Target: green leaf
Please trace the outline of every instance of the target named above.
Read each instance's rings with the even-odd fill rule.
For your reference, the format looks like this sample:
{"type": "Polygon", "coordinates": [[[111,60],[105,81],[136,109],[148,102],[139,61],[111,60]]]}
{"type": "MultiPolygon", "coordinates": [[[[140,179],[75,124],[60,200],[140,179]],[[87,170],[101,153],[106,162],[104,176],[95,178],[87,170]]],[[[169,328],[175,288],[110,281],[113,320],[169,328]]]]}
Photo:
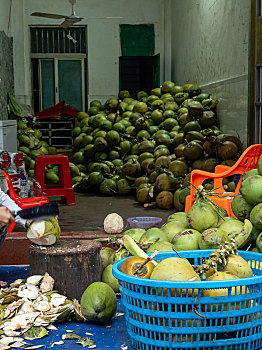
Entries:
{"type": "Polygon", "coordinates": [[[85,338],[82,338],[75,343],[80,344],[83,346],[83,347],[95,345],[95,342],[91,339],[87,337],[83,337],[85,338]]]}
{"type": "Polygon", "coordinates": [[[72,340],[81,339],[81,336],[73,333],[66,333],[68,334],[64,334],[62,335],[62,339],[68,340],[72,340]]]}
{"type": "Polygon", "coordinates": [[[48,331],[42,326],[38,327],[39,326],[32,326],[28,331],[24,333],[24,339],[30,340],[43,338],[44,336],[48,335],[48,331]]]}

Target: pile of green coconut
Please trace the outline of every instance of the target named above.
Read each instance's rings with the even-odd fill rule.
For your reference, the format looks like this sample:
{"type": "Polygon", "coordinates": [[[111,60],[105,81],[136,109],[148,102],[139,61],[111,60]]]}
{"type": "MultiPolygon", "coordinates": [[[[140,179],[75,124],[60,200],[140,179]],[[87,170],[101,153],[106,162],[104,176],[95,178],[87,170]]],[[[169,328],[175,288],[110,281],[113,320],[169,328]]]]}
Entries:
{"type": "MultiPolygon", "coordinates": [[[[50,146],[46,141],[42,140],[42,131],[38,130],[36,125],[29,126],[29,124],[21,120],[17,122],[17,146],[18,152],[24,153],[23,154],[26,172],[30,178],[34,179],[35,157],[42,155],[56,155],[57,151],[56,147],[50,146]]],[[[56,184],[59,182],[58,171],[58,166],[51,164],[46,167],[45,172],[45,184],[56,184]]]]}
{"type": "MultiPolygon", "coordinates": [[[[239,250],[250,250],[258,253],[262,253],[262,156],[261,154],[256,168],[245,173],[241,179],[240,193],[236,195],[231,203],[232,211],[236,217],[229,217],[227,211],[213,203],[210,198],[212,191],[206,190],[202,185],[197,189],[194,203],[187,213],[183,212],[176,212],[170,215],[165,223],[160,227],[153,227],[148,229],[136,228],[131,228],[124,231],[123,236],[116,235],[105,239],[99,239],[102,243],[106,243],[115,246],[115,250],[107,246],[102,248],[101,254],[103,262],[104,270],[102,278],[103,282],[107,283],[117,292],[119,292],[119,286],[116,279],[112,274],[112,264],[121,259],[132,255],[146,258],[146,253],[152,253],[156,251],[172,251],[210,249],[217,249],[221,246],[231,242],[239,250]]],[[[242,272],[239,264],[238,269],[235,273],[243,273],[242,277],[248,277],[250,270],[243,269],[242,272]]],[[[121,232],[122,225],[118,233],[121,232]]]]}
{"type": "MultiPolygon", "coordinates": [[[[170,81],[165,81],[161,87],[153,89],[148,93],[142,90],[132,97],[127,90],[120,91],[117,98],[109,98],[103,106],[97,99],[91,102],[88,113],[80,112],[77,117],[78,124],[73,131],[73,156],[70,165],[73,186],[78,191],[99,193],[105,195],[124,195],[135,194],[138,201],[145,206],[156,206],[166,209],[174,207],[178,210],[184,210],[185,199],[189,192],[189,182],[191,169],[199,169],[213,172],[217,164],[233,165],[242,150],[242,144],[237,135],[225,134],[220,130],[216,110],[218,101],[213,99],[210,94],[201,92],[199,85],[187,84],[179,86],[170,81]]],[[[234,178],[225,180],[225,185],[230,182],[229,191],[234,190],[234,178]]]]}

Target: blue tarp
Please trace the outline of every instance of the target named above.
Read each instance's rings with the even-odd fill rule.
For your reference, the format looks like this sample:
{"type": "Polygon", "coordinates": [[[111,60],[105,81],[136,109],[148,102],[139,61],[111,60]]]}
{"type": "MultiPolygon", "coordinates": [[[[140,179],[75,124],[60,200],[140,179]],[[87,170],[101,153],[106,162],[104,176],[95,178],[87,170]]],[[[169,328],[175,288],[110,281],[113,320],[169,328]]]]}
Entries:
{"type": "MultiPolygon", "coordinates": [[[[129,350],[133,349],[130,344],[127,333],[125,322],[124,315],[119,316],[114,316],[111,323],[104,325],[99,325],[86,323],[68,322],[54,325],[59,329],[57,330],[49,330],[49,334],[44,338],[32,341],[26,341],[33,345],[43,344],[47,349],[51,348],[53,343],[62,340],[62,335],[67,333],[66,330],[73,330],[75,334],[93,339],[96,345],[96,350],[120,350],[126,347],[129,350]],[[86,335],[87,332],[92,334],[94,336],[86,335]]],[[[7,266],[0,266],[0,281],[5,281],[9,283],[19,278],[25,278],[29,276],[29,265],[9,265],[7,266]]],[[[81,349],[81,344],[76,344],[76,340],[63,340],[65,344],[59,345],[53,345],[54,349],[68,350],[81,349]]],[[[117,313],[123,313],[123,309],[121,303],[121,298],[118,299],[117,313]]]]}

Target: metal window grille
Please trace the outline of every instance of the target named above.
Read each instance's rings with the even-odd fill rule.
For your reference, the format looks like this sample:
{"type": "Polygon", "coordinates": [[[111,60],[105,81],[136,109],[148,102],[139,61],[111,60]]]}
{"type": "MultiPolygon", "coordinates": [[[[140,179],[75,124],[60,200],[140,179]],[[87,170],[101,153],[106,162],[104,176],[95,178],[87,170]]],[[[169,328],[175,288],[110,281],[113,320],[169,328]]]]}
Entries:
{"type": "Polygon", "coordinates": [[[86,27],[72,27],[67,29],[56,27],[30,27],[31,37],[31,54],[75,54],[79,53],[86,54],[87,50],[86,45],[86,27]]]}

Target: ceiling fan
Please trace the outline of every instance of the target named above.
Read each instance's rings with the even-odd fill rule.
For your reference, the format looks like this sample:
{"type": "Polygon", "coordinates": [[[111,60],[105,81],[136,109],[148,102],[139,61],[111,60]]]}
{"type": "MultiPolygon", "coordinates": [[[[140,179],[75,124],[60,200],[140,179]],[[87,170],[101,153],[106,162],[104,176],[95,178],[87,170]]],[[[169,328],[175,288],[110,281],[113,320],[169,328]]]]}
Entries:
{"type": "Polygon", "coordinates": [[[60,27],[64,28],[68,28],[75,24],[75,23],[80,22],[83,18],[76,15],[74,7],[76,2],[76,0],[67,0],[71,3],[72,7],[72,12],[70,16],[66,16],[58,14],[47,13],[37,12],[31,13],[31,16],[35,16],[40,17],[55,19],[64,19],[64,20],[60,25],[60,27]]]}

